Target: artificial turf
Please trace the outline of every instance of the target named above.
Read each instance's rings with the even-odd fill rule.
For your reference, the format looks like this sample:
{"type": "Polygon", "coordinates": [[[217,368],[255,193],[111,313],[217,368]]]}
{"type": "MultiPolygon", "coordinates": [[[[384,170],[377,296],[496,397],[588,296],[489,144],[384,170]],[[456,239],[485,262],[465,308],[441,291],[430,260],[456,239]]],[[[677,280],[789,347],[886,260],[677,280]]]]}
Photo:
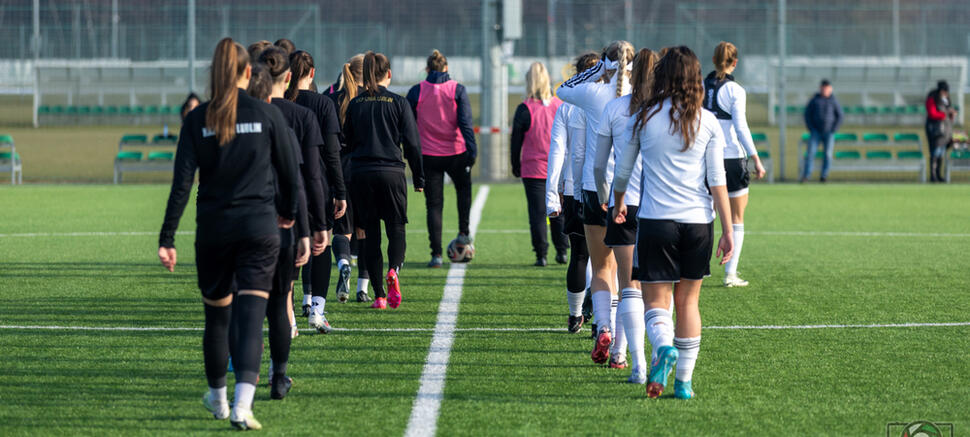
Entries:
{"type": "MultiPolygon", "coordinates": [[[[643,387],[624,383],[629,370],[612,370],[591,364],[589,336],[565,334],[565,267],[533,268],[522,185],[493,185],[476,238],[477,256],[468,268],[438,427],[438,435],[631,435],[885,435],[887,423],[921,419],[954,423],[957,436],[970,431],[970,326],[890,328],[706,329],[694,378],[695,400],[645,399],[643,387]],[[549,328],[544,332],[467,331],[476,328],[549,328]]],[[[970,239],[970,186],[836,185],[755,185],[747,213],[745,242],[740,271],[753,285],[740,290],[719,287],[723,273],[715,267],[700,296],[704,326],[970,322],[970,263],[964,253],[970,239]]],[[[32,325],[199,328],[203,325],[192,252],[193,206],[188,207],[176,241],[180,259],[174,275],[163,271],[154,254],[168,187],[159,185],[130,186],[29,186],[0,188],[0,325],[32,325]]],[[[229,424],[212,420],[199,402],[204,389],[200,331],[95,331],[4,328],[0,340],[0,435],[148,435],[223,432],[229,424]]],[[[271,401],[265,385],[257,391],[256,413],[269,435],[401,435],[406,427],[432,333],[448,269],[424,269],[428,254],[422,196],[411,192],[408,261],[401,275],[406,300],[399,310],[376,313],[359,304],[328,304],[328,317],[335,327],[355,329],[327,335],[304,333],[294,340],[290,371],[297,384],[285,401],[271,401]],[[371,328],[420,328],[426,331],[358,331],[371,328]]],[[[450,201],[445,208],[445,242],[454,234],[456,215],[450,201]]]]}

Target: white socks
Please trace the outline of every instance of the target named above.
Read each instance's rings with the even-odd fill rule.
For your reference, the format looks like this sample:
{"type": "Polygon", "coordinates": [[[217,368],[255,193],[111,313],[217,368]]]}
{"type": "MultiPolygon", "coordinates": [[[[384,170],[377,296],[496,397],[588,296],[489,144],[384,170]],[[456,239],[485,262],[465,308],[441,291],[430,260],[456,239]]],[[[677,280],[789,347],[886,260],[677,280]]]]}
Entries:
{"type": "Polygon", "coordinates": [[[304,293],[303,298],[303,305],[311,305],[311,295],[304,293]]]}
{"type": "Polygon", "coordinates": [[[644,352],[645,348],[645,331],[644,318],[640,316],[644,313],[644,306],[641,290],[633,288],[627,288],[622,290],[622,299],[619,304],[618,309],[620,320],[626,334],[631,357],[632,371],[635,375],[636,373],[645,374],[648,370],[644,352]]]}
{"type": "Polygon", "coordinates": [[[227,387],[223,386],[225,387],[217,388],[209,387],[209,400],[218,403],[222,403],[227,402],[227,387]]]}
{"type": "Polygon", "coordinates": [[[357,290],[358,292],[362,291],[366,292],[368,288],[369,284],[369,279],[367,278],[358,278],[357,281],[357,290]]]}
{"type": "Polygon", "coordinates": [[[625,361],[626,356],[627,342],[623,323],[617,323],[617,317],[618,301],[616,297],[613,297],[612,299],[610,324],[614,342],[611,352],[614,362],[620,362],[625,361]]]}
{"type": "Polygon", "coordinates": [[[322,315],[324,314],[325,308],[326,299],[320,296],[312,296],[312,306],[311,311],[312,309],[313,314],[322,315]]]}
{"type": "Polygon", "coordinates": [[[569,309],[569,315],[575,317],[582,316],[582,307],[585,297],[585,290],[578,292],[571,292],[567,291],[567,297],[569,309]]]}
{"type": "Polygon", "coordinates": [[[672,346],[674,337],[674,325],[671,313],[668,310],[660,308],[652,308],[645,314],[644,318],[647,336],[652,346],[652,360],[656,358],[656,351],[662,346],[672,346]]]}
{"type": "Polygon", "coordinates": [[[339,259],[337,263],[338,269],[339,270],[340,268],[341,270],[344,265],[350,265],[350,264],[347,260],[343,259],[339,259]]]}
{"type": "Polygon", "coordinates": [[[594,319],[599,329],[610,326],[612,307],[612,296],[608,290],[601,290],[599,291],[594,291],[591,298],[593,305],[593,309],[594,319]]]}
{"type": "Polygon", "coordinates": [[[699,351],[701,336],[686,338],[674,338],[673,342],[678,351],[679,355],[676,366],[676,379],[682,381],[690,381],[692,377],[692,373],[695,366],[699,351]]]}
{"type": "Polygon", "coordinates": [[[733,255],[725,266],[725,274],[730,275],[737,274],[737,267],[740,259],[744,237],[744,224],[733,224],[734,246],[733,255]]]}
{"type": "Polygon", "coordinates": [[[249,410],[251,411],[256,387],[254,384],[246,383],[238,383],[235,385],[234,402],[234,406],[236,409],[249,410]]]}

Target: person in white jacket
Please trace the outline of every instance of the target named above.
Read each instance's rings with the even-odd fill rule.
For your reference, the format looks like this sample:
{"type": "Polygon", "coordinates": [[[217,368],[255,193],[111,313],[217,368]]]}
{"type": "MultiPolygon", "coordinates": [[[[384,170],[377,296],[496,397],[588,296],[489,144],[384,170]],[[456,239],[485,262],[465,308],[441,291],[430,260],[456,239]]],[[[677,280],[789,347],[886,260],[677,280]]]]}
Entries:
{"type": "Polygon", "coordinates": [[[733,44],[721,41],[715,49],[713,60],[716,70],[711,72],[704,80],[705,91],[703,104],[704,108],[714,113],[724,133],[727,146],[724,153],[728,195],[731,203],[732,219],[735,242],[735,251],[731,261],[725,265],[724,285],[728,287],[746,287],[749,283],[738,276],[737,269],[744,239],[744,213],[748,200],[749,173],[747,163],[748,159],[753,159],[755,166],[755,175],[759,180],[765,176],[765,170],[759,157],[746,121],[746,93],[743,87],[734,81],[732,74],[738,64],[738,50],[733,44]]]}
{"type": "MultiPolygon", "coordinates": [[[[564,217],[564,231],[570,238],[570,256],[567,271],[567,298],[569,313],[567,320],[567,328],[569,333],[576,333],[580,331],[584,323],[592,318],[589,291],[592,269],[588,266],[589,256],[580,212],[582,190],[576,188],[570,154],[577,148],[577,144],[585,145],[586,127],[585,112],[572,104],[565,103],[560,106],[553,123],[548,163],[546,194],[547,214],[551,217],[564,217]]],[[[575,65],[576,71],[582,71],[594,65],[599,60],[596,53],[590,52],[577,57],[575,65]]]]}
{"type": "MultiPolygon", "coordinates": [[[[634,58],[632,76],[632,93],[609,102],[604,111],[598,131],[594,177],[601,209],[608,211],[610,218],[615,207],[611,187],[614,181],[607,179],[606,172],[610,159],[618,157],[630,144],[633,134],[633,111],[649,97],[653,74],[653,69],[658,57],[656,53],[643,47],[634,58]]],[[[620,224],[610,220],[607,226],[605,244],[612,249],[617,262],[618,280],[621,296],[617,311],[618,316],[629,344],[633,367],[629,382],[643,385],[646,381],[646,361],[644,351],[644,308],[640,283],[635,277],[639,276],[634,254],[638,225],[636,219],[620,224]]],[[[638,161],[630,177],[629,187],[625,197],[625,203],[630,215],[635,216],[640,203],[642,166],[638,161]]],[[[614,361],[624,362],[620,358],[626,351],[613,349],[614,361]]]]}
{"type": "Polygon", "coordinates": [[[638,209],[639,229],[637,254],[640,265],[638,278],[644,287],[646,333],[656,354],[648,376],[647,395],[652,398],[659,397],[667,384],[668,375],[676,362],[675,398],[686,399],[694,397],[691,380],[701,341],[701,321],[698,303],[703,278],[710,275],[710,262],[714,238],[713,225],[716,210],[721,222],[722,233],[717,246],[717,255],[722,256],[721,265],[729,261],[733,250],[733,232],[723,159],[725,145],[723,131],[712,113],[701,108],[703,90],[698,59],[688,47],[671,47],[657,64],[650,97],[636,108],[632,143],[617,158],[614,185],[615,202],[614,219],[618,224],[635,218],[627,216],[625,197],[635,164],[639,159],[643,167],[641,201],[638,209]],[[676,327],[668,309],[671,289],[673,289],[677,322],[676,327]]]}
{"type": "MultiPolygon", "coordinates": [[[[618,350],[625,350],[625,337],[622,332],[622,325],[615,326],[615,313],[617,302],[616,278],[617,268],[613,252],[604,242],[608,219],[606,211],[601,210],[593,175],[593,167],[596,149],[596,135],[604,108],[609,101],[630,93],[629,77],[635,48],[627,41],[613,41],[603,52],[600,61],[593,67],[579,73],[562,84],[557,93],[561,99],[582,109],[586,115],[587,129],[585,146],[572,151],[574,176],[581,178],[583,194],[583,221],[593,269],[592,294],[593,311],[597,329],[595,344],[590,356],[596,364],[605,364],[610,358],[610,348],[614,343],[614,332],[618,350]]],[[[607,174],[612,179],[612,163],[609,164],[607,174]]],[[[622,361],[612,361],[610,366],[619,367],[622,361]]]]}

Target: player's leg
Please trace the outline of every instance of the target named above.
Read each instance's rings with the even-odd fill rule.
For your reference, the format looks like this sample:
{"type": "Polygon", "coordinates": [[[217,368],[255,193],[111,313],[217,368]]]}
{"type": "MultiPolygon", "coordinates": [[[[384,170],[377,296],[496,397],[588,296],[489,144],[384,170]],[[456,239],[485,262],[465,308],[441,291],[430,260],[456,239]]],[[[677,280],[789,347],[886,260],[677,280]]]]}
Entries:
{"type": "Polygon", "coordinates": [[[472,244],[472,239],[470,235],[470,210],[472,202],[472,191],[471,168],[467,165],[463,154],[450,157],[451,161],[447,173],[452,180],[456,191],[456,200],[458,215],[458,243],[464,245],[472,244]]]}
{"type": "Polygon", "coordinates": [[[748,285],[748,281],[741,279],[738,274],[737,270],[741,255],[744,239],[744,213],[748,200],[748,194],[743,194],[732,197],[729,193],[729,198],[731,207],[734,238],[734,249],[732,257],[725,266],[725,272],[724,285],[728,287],[743,287],[748,285]]]}
{"type": "Polygon", "coordinates": [[[387,303],[390,308],[395,309],[399,307],[403,298],[399,275],[400,270],[405,260],[406,244],[407,200],[407,182],[403,173],[401,174],[386,174],[382,181],[386,186],[386,197],[384,201],[386,208],[383,212],[388,243],[388,272],[386,277],[387,289],[387,303]]]}
{"type": "Polygon", "coordinates": [[[229,403],[227,399],[227,370],[230,353],[230,340],[229,335],[231,323],[233,293],[232,264],[227,258],[228,248],[218,245],[209,245],[196,242],[198,280],[203,300],[205,321],[203,336],[203,347],[204,367],[209,389],[203,397],[203,405],[217,419],[228,419],[230,412],[229,403]]]}
{"type": "Polygon", "coordinates": [[[546,258],[548,250],[547,229],[547,216],[545,212],[545,184],[544,179],[526,178],[522,178],[526,198],[532,246],[536,259],[534,266],[541,267],[545,267],[547,264],[546,258]]]}
{"type": "Polygon", "coordinates": [[[312,304],[312,288],[311,284],[312,270],[313,257],[311,256],[307,263],[301,269],[302,288],[303,292],[302,309],[302,317],[309,317],[310,311],[312,304]]]}
{"type": "MultiPolygon", "coordinates": [[[[638,272],[635,272],[635,248],[638,222],[634,219],[619,225],[609,219],[604,243],[612,248],[617,266],[617,280],[621,298],[617,310],[619,320],[614,319],[612,324],[616,326],[616,338],[611,355],[611,368],[625,368],[627,364],[625,359],[627,346],[629,346],[633,363],[633,371],[632,382],[639,382],[645,379],[646,365],[644,354],[643,319],[643,302],[638,279],[638,272]]],[[[628,206],[628,216],[637,217],[638,206],[628,206]]],[[[611,209],[607,217],[613,217],[611,209]]]]}
{"type": "Polygon", "coordinates": [[[291,328],[288,307],[292,308],[292,304],[288,306],[292,280],[295,271],[296,247],[292,244],[287,247],[282,247],[273,280],[272,289],[269,294],[266,315],[269,329],[268,333],[272,368],[269,380],[271,387],[271,399],[283,399],[289,391],[292,383],[286,373],[293,332],[291,328]]]}
{"type": "MultiPolygon", "coordinates": [[[[352,213],[348,203],[345,198],[344,200],[348,205],[343,216],[338,219],[334,216],[331,242],[334,258],[336,259],[338,274],[338,280],[336,288],[338,302],[345,303],[349,299],[350,279],[352,272],[352,253],[351,249],[352,217],[352,213]]],[[[332,209],[327,213],[333,214],[332,209]]],[[[334,202],[338,201],[334,198],[334,202]]]]}
{"type": "Polygon", "coordinates": [[[308,324],[311,329],[315,329],[320,333],[331,333],[332,329],[325,315],[325,307],[328,295],[330,282],[332,271],[332,263],[331,259],[332,251],[332,246],[328,246],[320,255],[312,257],[311,280],[311,288],[312,292],[310,313],[308,319],[308,324]]]}
{"type": "Polygon", "coordinates": [[[370,281],[369,272],[366,255],[366,232],[361,228],[356,228],[354,232],[354,237],[357,242],[358,252],[358,266],[357,289],[357,302],[364,303],[369,302],[373,299],[367,294],[370,281]]]}
{"type": "Polygon", "coordinates": [[[425,175],[425,185],[424,194],[427,213],[426,220],[431,258],[426,267],[437,268],[442,266],[442,218],[444,197],[443,193],[445,168],[449,157],[424,156],[423,160],[425,175]]]}
{"type": "Polygon", "coordinates": [[[583,305],[585,301],[588,287],[587,275],[589,270],[587,266],[589,259],[589,255],[581,220],[578,214],[578,201],[571,197],[563,200],[563,215],[565,219],[571,245],[570,258],[567,270],[567,299],[569,311],[569,315],[567,320],[569,333],[579,332],[586,320],[583,315],[583,305]]]}
{"type": "Polygon", "coordinates": [[[638,230],[637,259],[639,266],[639,275],[646,310],[644,320],[647,338],[651,344],[653,357],[648,376],[647,394],[650,398],[660,396],[667,384],[667,378],[677,359],[678,351],[673,347],[674,329],[673,317],[670,310],[672,285],[680,279],[680,238],[678,225],[674,221],[640,219],[638,230]]]}
{"type": "Polygon", "coordinates": [[[614,334],[610,328],[611,324],[612,302],[616,295],[616,262],[612,249],[606,246],[604,242],[608,223],[607,212],[601,209],[596,192],[584,191],[583,210],[584,230],[589,251],[593,275],[591,283],[593,311],[597,329],[594,346],[591,357],[595,363],[604,364],[609,360],[609,349],[612,344],[614,334]]]}
{"type": "Polygon", "coordinates": [[[568,261],[568,253],[570,248],[569,239],[565,232],[564,217],[560,216],[548,218],[552,242],[556,250],[556,255],[555,260],[557,264],[566,264],[568,261]]]}
{"type": "Polygon", "coordinates": [[[698,303],[703,278],[710,275],[710,262],[714,243],[713,230],[713,223],[707,224],[679,224],[680,231],[680,261],[682,278],[675,288],[674,293],[675,306],[677,314],[674,343],[678,353],[675,387],[675,397],[682,399],[689,399],[695,396],[692,387],[692,375],[698,355],[701,341],[701,320],[698,303]]]}

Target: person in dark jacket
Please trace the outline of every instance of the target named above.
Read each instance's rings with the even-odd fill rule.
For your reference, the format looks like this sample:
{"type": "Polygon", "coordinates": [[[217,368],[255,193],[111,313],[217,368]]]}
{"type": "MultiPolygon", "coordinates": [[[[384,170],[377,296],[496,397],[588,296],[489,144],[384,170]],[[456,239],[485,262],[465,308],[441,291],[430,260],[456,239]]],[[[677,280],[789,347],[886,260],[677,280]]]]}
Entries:
{"type": "Polygon", "coordinates": [[[229,419],[236,428],[260,430],[261,426],[253,416],[252,409],[261,358],[263,337],[262,328],[281,244],[279,228],[292,228],[297,214],[300,176],[297,161],[282,113],[274,106],[246,95],[252,71],[246,50],[230,38],[225,38],[217,44],[211,68],[211,99],[188,114],[182,128],[176,152],[171,190],[159,239],[158,255],[163,267],[173,272],[176,264],[175,233],[191,192],[197,169],[199,173],[199,185],[196,197],[196,235],[195,250],[199,287],[204,301],[205,325],[203,336],[204,362],[209,389],[203,404],[218,419],[229,419]],[[230,323],[233,331],[233,365],[236,378],[235,400],[230,414],[226,391],[226,375],[230,345],[230,323]]]}
{"type": "Polygon", "coordinates": [[[813,170],[814,155],[820,144],[824,144],[825,157],[819,180],[824,183],[827,179],[834,150],[834,135],[838,130],[843,120],[843,109],[833,94],[832,84],[826,79],[822,79],[820,86],[820,90],[809,102],[805,110],[804,117],[806,126],[810,133],[805,160],[805,166],[800,181],[803,182],[809,178],[813,170]]]}
{"type": "Polygon", "coordinates": [[[427,266],[433,268],[442,267],[442,221],[444,174],[448,174],[454,183],[457,196],[459,232],[455,242],[460,245],[468,245],[472,243],[469,229],[472,194],[471,171],[477,157],[477,147],[473,129],[471,107],[465,87],[449,77],[447,59],[436,49],[427,59],[427,79],[409,90],[407,98],[415,115],[422,146],[423,162],[426,178],[426,195],[427,221],[432,259],[427,266]]]}
{"type": "Polygon", "coordinates": [[[930,174],[932,182],[940,182],[944,181],[942,174],[944,154],[951,143],[953,121],[957,113],[951,106],[951,102],[949,98],[949,87],[946,81],[941,80],[937,83],[937,88],[929,93],[925,102],[927,116],[925,126],[930,158],[930,174]]]}
{"type": "Polygon", "coordinates": [[[402,296],[398,273],[404,262],[406,248],[407,196],[405,169],[405,157],[411,169],[415,191],[422,192],[424,188],[424,177],[420,141],[415,120],[406,98],[386,90],[391,80],[390,62],[385,55],[367,51],[362,64],[364,91],[348,103],[343,131],[351,159],[350,171],[352,180],[351,193],[354,216],[366,234],[366,260],[376,296],[372,309],[396,308],[401,304],[402,296]],[[388,272],[386,278],[380,278],[383,271],[380,230],[381,220],[385,223],[388,245],[388,272]],[[386,279],[387,293],[382,286],[382,279],[386,279]]]}

